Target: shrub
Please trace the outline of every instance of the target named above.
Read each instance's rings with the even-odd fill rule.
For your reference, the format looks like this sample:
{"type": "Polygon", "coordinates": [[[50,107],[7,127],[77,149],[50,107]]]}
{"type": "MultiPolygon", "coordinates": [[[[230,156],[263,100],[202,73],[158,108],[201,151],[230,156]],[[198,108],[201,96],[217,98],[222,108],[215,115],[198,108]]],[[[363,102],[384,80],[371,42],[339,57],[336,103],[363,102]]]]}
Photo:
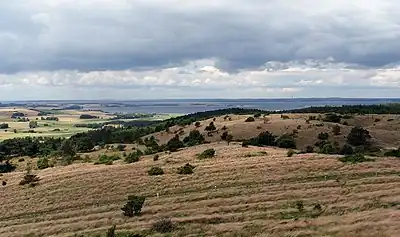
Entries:
{"type": "Polygon", "coordinates": [[[198,156],[199,159],[206,159],[214,157],[215,153],[215,149],[211,149],[213,148],[209,149],[208,149],[204,151],[200,154],[198,156]]]}
{"type": "Polygon", "coordinates": [[[315,116],[309,116],[308,120],[310,121],[315,120],[317,120],[317,117],[315,116]]]}
{"type": "Polygon", "coordinates": [[[125,162],[127,163],[131,163],[138,162],[141,156],[141,153],[137,151],[138,152],[133,152],[128,154],[125,158],[125,162]]]}
{"type": "Polygon", "coordinates": [[[214,124],[214,122],[211,122],[205,129],[205,131],[212,131],[216,130],[216,128],[214,124]]]}
{"type": "Polygon", "coordinates": [[[342,124],[345,126],[349,126],[348,122],[346,121],[345,120],[342,124]]]}
{"type": "Polygon", "coordinates": [[[371,138],[369,131],[360,127],[353,127],[347,137],[347,140],[348,144],[355,146],[370,146],[371,144],[370,140],[371,138]]]}
{"type": "Polygon", "coordinates": [[[146,198],[143,196],[130,195],[129,197],[128,195],[128,199],[127,203],[120,209],[123,211],[124,216],[132,217],[136,215],[136,216],[141,214],[141,211],[146,198]]]}
{"type": "Polygon", "coordinates": [[[159,167],[153,167],[148,170],[148,173],[150,176],[154,176],[163,175],[164,173],[163,169],[159,167]]]}
{"type": "Polygon", "coordinates": [[[336,123],[340,123],[342,117],[339,115],[332,113],[328,114],[326,114],[324,119],[323,120],[323,121],[328,122],[336,123]]]}
{"type": "Polygon", "coordinates": [[[19,157],[18,162],[24,162],[26,160],[24,158],[20,158],[19,157]]]}
{"type": "Polygon", "coordinates": [[[112,227],[107,230],[106,237],[116,237],[115,230],[116,230],[116,226],[114,224],[112,227]]]}
{"type": "Polygon", "coordinates": [[[204,141],[205,140],[203,135],[197,130],[192,130],[187,137],[184,138],[183,141],[187,146],[193,146],[198,145],[203,143],[204,141]]]}
{"type": "Polygon", "coordinates": [[[308,146],[305,148],[305,152],[308,153],[313,153],[314,151],[314,147],[312,146],[308,146]]]}
{"type": "Polygon", "coordinates": [[[119,144],[118,146],[117,144],[117,150],[120,151],[125,151],[126,147],[127,146],[123,144],[119,144]]]}
{"type": "Polygon", "coordinates": [[[201,126],[200,122],[196,121],[198,122],[195,122],[194,126],[195,124],[195,128],[196,126],[197,128],[201,126]]]}
{"type": "Polygon", "coordinates": [[[171,219],[167,218],[163,218],[157,221],[158,222],[153,223],[152,227],[152,231],[162,233],[168,233],[172,231],[174,227],[172,222],[171,219]]]}
{"type": "Polygon", "coordinates": [[[285,115],[281,115],[281,119],[287,120],[285,119],[290,119],[289,116],[285,115]]]}
{"type": "Polygon", "coordinates": [[[224,132],[223,132],[221,136],[220,136],[222,140],[226,140],[227,135],[228,137],[228,132],[226,131],[224,132]]]}
{"type": "Polygon", "coordinates": [[[254,122],[255,121],[254,117],[249,117],[244,121],[247,122],[254,122]]]}
{"type": "Polygon", "coordinates": [[[325,143],[321,149],[320,147],[320,153],[325,154],[334,154],[335,152],[335,150],[333,146],[331,145],[333,144],[327,143],[326,144],[325,143]]]}
{"type": "Polygon", "coordinates": [[[5,123],[1,123],[3,124],[0,124],[0,129],[8,129],[9,127],[9,125],[5,123]]]}
{"type": "Polygon", "coordinates": [[[256,115],[255,113],[253,117],[256,118],[257,118],[261,117],[261,113],[256,113],[256,115]]]}
{"type": "Polygon", "coordinates": [[[354,150],[353,147],[347,144],[344,144],[342,148],[341,148],[339,153],[342,155],[352,155],[354,154],[354,150]]]}
{"type": "Polygon", "coordinates": [[[291,157],[295,154],[297,153],[293,150],[291,149],[289,149],[287,153],[287,157],[291,157]]]}
{"type": "Polygon", "coordinates": [[[159,159],[159,155],[154,155],[153,160],[154,161],[158,161],[159,159]]]}
{"type": "Polygon", "coordinates": [[[332,131],[334,134],[335,135],[340,135],[341,131],[341,127],[340,126],[336,124],[337,125],[333,126],[332,131]]]}
{"type": "Polygon", "coordinates": [[[45,157],[44,158],[40,158],[37,162],[37,168],[40,169],[45,169],[50,167],[49,163],[49,159],[45,157]]]}
{"type": "Polygon", "coordinates": [[[0,163],[0,173],[6,173],[14,171],[16,168],[17,167],[12,164],[7,160],[7,161],[4,162],[6,163],[0,163]]]}
{"type": "Polygon", "coordinates": [[[319,132],[318,139],[321,140],[327,140],[329,138],[329,134],[325,132],[321,132],[320,134],[319,132]]]}
{"type": "Polygon", "coordinates": [[[7,184],[7,182],[3,180],[2,182],[2,186],[6,186],[7,184]]]}
{"type": "Polygon", "coordinates": [[[40,179],[37,175],[31,173],[31,167],[29,163],[27,169],[27,170],[23,178],[20,182],[20,183],[18,184],[23,185],[29,184],[32,187],[36,186],[40,179]]]}
{"type": "Polygon", "coordinates": [[[193,173],[193,169],[196,168],[188,163],[183,166],[178,168],[178,174],[191,174],[193,173]]]}
{"type": "Polygon", "coordinates": [[[397,150],[392,150],[385,152],[384,156],[385,154],[385,156],[396,157],[400,157],[400,149],[395,149],[397,150]]]}
{"type": "Polygon", "coordinates": [[[278,138],[276,142],[277,146],[281,148],[285,148],[290,149],[288,148],[296,149],[296,145],[295,141],[293,137],[288,135],[282,135],[282,136],[278,138]]]}
{"type": "Polygon", "coordinates": [[[356,153],[358,154],[344,156],[339,158],[339,161],[346,163],[359,163],[364,162],[373,161],[373,159],[367,158],[362,154],[360,153],[356,153]]]}
{"type": "Polygon", "coordinates": [[[121,158],[117,155],[113,155],[109,156],[104,154],[101,155],[99,155],[98,161],[97,161],[93,164],[97,165],[99,164],[112,165],[113,163],[113,161],[118,160],[121,158]]]}
{"type": "Polygon", "coordinates": [[[304,210],[304,205],[303,201],[299,200],[300,201],[296,201],[295,205],[297,209],[299,212],[303,212],[304,210]]]}
{"type": "Polygon", "coordinates": [[[171,140],[170,139],[166,145],[166,149],[172,152],[174,152],[178,150],[180,148],[184,147],[184,145],[182,141],[181,142],[178,135],[175,135],[171,140]]]}
{"type": "Polygon", "coordinates": [[[300,130],[302,126],[300,125],[298,125],[297,128],[297,130],[300,130]]]}

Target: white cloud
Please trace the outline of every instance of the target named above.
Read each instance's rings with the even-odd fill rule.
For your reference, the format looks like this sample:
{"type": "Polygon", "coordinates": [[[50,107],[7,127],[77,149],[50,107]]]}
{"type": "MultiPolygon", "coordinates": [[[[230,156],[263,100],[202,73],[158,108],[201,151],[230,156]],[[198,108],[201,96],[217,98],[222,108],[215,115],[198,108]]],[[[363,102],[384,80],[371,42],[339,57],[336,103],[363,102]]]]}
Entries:
{"type": "MultiPolygon", "coordinates": [[[[0,85],[23,88],[31,87],[46,92],[59,88],[66,88],[65,92],[76,90],[85,90],[97,99],[102,98],[106,94],[95,95],[91,91],[107,90],[107,98],[121,99],[131,91],[134,99],[179,97],[183,98],[188,97],[193,98],[197,96],[208,97],[242,98],[247,97],[289,97],[294,96],[311,97],[310,91],[323,96],[333,96],[337,93],[347,97],[360,96],[352,94],[355,89],[360,89],[363,93],[380,89],[386,89],[380,93],[373,93],[384,98],[388,90],[393,94],[400,92],[400,75],[398,67],[379,69],[360,68],[356,65],[344,65],[340,63],[320,61],[310,65],[309,63],[296,61],[285,63],[267,63],[268,67],[229,73],[216,67],[217,62],[209,59],[205,59],[197,61],[193,61],[181,66],[168,68],[147,70],[97,71],[84,72],[67,70],[48,72],[23,72],[11,75],[0,75],[0,85]],[[345,69],[337,67],[342,65],[345,69]]],[[[81,97],[84,95],[73,93],[72,99],[81,97]]],[[[21,94],[16,94],[14,99],[18,99],[21,94]]]]}

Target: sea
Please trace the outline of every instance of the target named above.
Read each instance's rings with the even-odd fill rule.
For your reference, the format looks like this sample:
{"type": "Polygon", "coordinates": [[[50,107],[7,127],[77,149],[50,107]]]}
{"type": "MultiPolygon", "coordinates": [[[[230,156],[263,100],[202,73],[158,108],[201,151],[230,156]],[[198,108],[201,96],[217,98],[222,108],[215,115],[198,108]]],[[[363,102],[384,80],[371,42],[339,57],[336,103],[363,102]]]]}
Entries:
{"type": "Polygon", "coordinates": [[[332,98],[293,98],[288,99],[199,99],[195,100],[191,99],[181,100],[164,100],[130,101],[117,101],[110,102],[106,105],[92,106],[91,109],[98,109],[112,113],[150,113],[173,114],[187,114],[205,111],[239,107],[240,108],[251,108],[272,111],[294,109],[315,106],[328,106],[355,105],[388,104],[386,103],[400,103],[400,98],[391,99],[371,98],[360,99],[332,98]]]}
{"type": "Polygon", "coordinates": [[[67,107],[73,105],[79,105],[85,109],[94,110],[101,110],[110,113],[141,113],[150,114],[154,113],[159,114],[188,114],[213,110],[232,108],[250,108],[271,111],[295,109],[313,106],[330,106],[353,105],[366,105],[377,104],[400,103],[400,98],[281,98],[279,99],[176,99],[154,100],[68,100],[24,101],[14,101],[0,102],[8,104],[13,103],[21,105],[23,104],[29,107],[33,105],[38,107],[45,106],[67,107]]]}

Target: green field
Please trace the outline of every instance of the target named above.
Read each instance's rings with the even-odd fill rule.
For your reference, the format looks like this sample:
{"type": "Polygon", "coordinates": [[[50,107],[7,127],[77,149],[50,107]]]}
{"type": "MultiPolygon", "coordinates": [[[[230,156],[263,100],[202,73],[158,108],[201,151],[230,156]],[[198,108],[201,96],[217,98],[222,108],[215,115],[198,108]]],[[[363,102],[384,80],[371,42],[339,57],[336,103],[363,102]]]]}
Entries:
{"type": "MultiPolygon", "coordinates": [[[[53,116],[57,117],[60,121],[42,120],[40,116],[37,116],[38,112],[37,111],[21,107],[22,108],[8,108],[0,108],[0,124],[5,123],[10,127],[6,129],[0,129],[0,141],[2,140],[20,137],[35,136],[69,137],[77,133],[91,130],[90,128],[80,127],[75,127],[76,124],[84,124],[103,123],[109,121],[114,116],[103,112],[95,111],[65,110],[48,110],[44,112],[50,112],[53,114],[46,116],[42,116],[43,117],[53,116]],[[15,112],[21,112],[27,115],[24,117],[30,120],[26,122],[18,122],[18,119],[11,118],[11,115],[15,112]],[[81,119],[79,118],[81,114],[90,114],[99,117],[99,119],[81,119]],[[33,129],[29,127],[29,121],[37,121],[38,127],[33,129]],[[29,131],[34,131],[34,133],[29,131]]],[[[157,120],[162,120],[178,116],[175,114],[161,114],[148,118],[144,119],[152,121],[157,120]]],[[[137,119],[121,119],[121,121],[144,120],[142,117],[137,119]]]]}

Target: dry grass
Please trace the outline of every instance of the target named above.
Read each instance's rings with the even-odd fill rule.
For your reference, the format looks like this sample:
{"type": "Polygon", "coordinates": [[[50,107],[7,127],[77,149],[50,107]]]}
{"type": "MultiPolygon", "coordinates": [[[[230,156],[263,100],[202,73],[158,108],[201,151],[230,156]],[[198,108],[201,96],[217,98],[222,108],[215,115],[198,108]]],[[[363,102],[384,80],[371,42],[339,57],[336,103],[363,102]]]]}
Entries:
{"type": "MultiPolygon", "coordinates": [[[[223,133],[222,128],[225,126],[228,132],[233,135],[234,139],[247,139],[255,136],[261,132],[267,130],[277,135],[281,135],[287,133],[292,133],[294,129],[298,131],[296,142],[299,148],[305,148],[306,146],[315,144],[318,140],[317,135],[322,132],[328,132],[330,136],[330,141],[336,141],[340,144],[344,144],[347,136],[353,126],[359,125],[369,130],[378,145],[387,148],[396,148],[400,146],[400,117],[397,115],[369,115],[357,116],[351,119],[343,120],[348,122],[348,126],[338,124],[341,128],[341,135],[334,135],[332,131],[332,127],[337,124],[327,122],[315,121],[306,122],[310,115],[318,116],[318,114],[288,114],[289,119],[282,119],[280,114],[265,116],[269,120],[265,123],[263,118],[256,118],[254,122],[244,122],[249,115],[231,115],[231,121],[224,120],[224,116],[216,117],[215,125],[218,131],[211,137],[206,135],[205,127],[213,120],[200,121],[201,125],[199,131],[203,133],[207,141],[217,141],[221,140],[220,135],[223,133]],[[380,122],[375,122],[375,119],[380,119],[380,122]],[[316,126],[323,123],[323,127],[316,126]],[[297,129],[300,124],[301,128],[297,129]]],[[[171,128],[169,133],[164,131],[153,135],[162,143],[165,143],[175,135],[175,133],[179,134],[182,138],[188,135],[191,130],[195,129],[194,124],[185,127],[175,126],[171,128]]]]}
{"type": "Polygon", "coordinates": [[[286,157],[286,150],[271,148],[243,148],[236,144],[215,143],[185,149],[174,154],[160,154],[160,161],[153,161],[151,156],[142,158],[139,162],[132,164],[117,164],[112,166],[84,164],[76,164],[65,167],[58,167],[34,172],[42,178],[38,186],[31,188],[18,185],[24,172],[16,172],[3,175],[0,179],[7,180],[7,185],[0,188],[0,236],[22,237],[31,233],[35,236],[71,236],[75,233],[89,233],[102,232],[115,223],[118,230],[140,230],[149,229],[152,223],[161,217],[169,217],[178,225],[172,236],[397,236],[400,231],[400,212],[399,208],[400,192],[400,162],[394,159],[382,158],[375,162],[349,165],[338,162],[334,156],[325,156],[314,154],[296,155],[290,158],[286,157]],[[148,196],[141,217],[125,218],[120,209],[129,194],[148,196]],[[176,174],[176,169],[187,162],[196,166],[194,174],[185,176],[176,174]],[[216,148],[216,157],[206,160],[198,160],[195,155],[210,147],[216,148]],[[156,177],[147,175],[147,170],[154,165],[162,167],[167,174],[156,177]],[[293,204],[300,200],[304,201],[305,211],[300,214],[293,204]],[[322,205],[322,213],[318,216],[311,210],[316,202],[322,205]],[[252,157],[244,157],[250,153],[260,154],[252,157]],[[261,155],[263,150],[268,155],[261,155]]]}

